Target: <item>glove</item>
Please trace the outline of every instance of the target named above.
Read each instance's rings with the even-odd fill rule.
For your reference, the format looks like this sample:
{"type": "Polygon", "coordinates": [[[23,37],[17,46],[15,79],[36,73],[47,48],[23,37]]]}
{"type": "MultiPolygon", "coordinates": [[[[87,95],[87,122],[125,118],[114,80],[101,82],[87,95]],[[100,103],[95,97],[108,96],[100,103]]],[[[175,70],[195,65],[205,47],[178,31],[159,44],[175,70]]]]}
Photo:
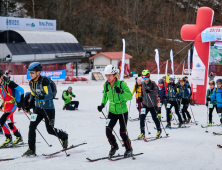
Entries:
{"type": "Polygon", "coordinates": [[[206,104],[207,108],[208,106],[208,101],[206,104]]]}
{"type": "Polygon", "coordinates": [[[45,98],[44,95],[40,94],[41,95],[36,95],[36,98],[39,100],[43,100],[45,98]]]}
{"type": "Polygon", "coordinates": [[[22,107],[22,103],[20,101],[18,104],[17,102],[17,106],[20,110],[22,107]]]}
{"type": "Polygon", "coordinates": [[[74,98],[77,96],[73,95],[74,98]]]}
{"type": "Polygon", "coordinates": [[[23,110],[29,113],[30,111],[30,106],[27,106],[23,108],[23,110]]]}
{"type": "Polygon", "coordinates": [[[139,101],[142,102],[143,100],[142,96],[141,98],[140,96],[139,101]]]}
{"type": "Polygon", "coordinates": [[[208,96],[207,101],[211,101],[211,98],[209,97],[208,96]]]}
{"type": "Polygon", "coordinates": [[[152,92],[148,89],[144,90],[147,92],[145,93],[150,93],[152,92]]]}
{"type": "Polygon", "coordinates": [[[121,94],[125,92],[120,88],[118,87],[115,87],[116,93],[120,93],[121,94]]]}
{"type": "Polygon", "coordinates": [[[103,107],[104,109],[104,104],[102,103],[101,105],[97,107],[98,111],[101,112],[102,112],[103,107]]]}

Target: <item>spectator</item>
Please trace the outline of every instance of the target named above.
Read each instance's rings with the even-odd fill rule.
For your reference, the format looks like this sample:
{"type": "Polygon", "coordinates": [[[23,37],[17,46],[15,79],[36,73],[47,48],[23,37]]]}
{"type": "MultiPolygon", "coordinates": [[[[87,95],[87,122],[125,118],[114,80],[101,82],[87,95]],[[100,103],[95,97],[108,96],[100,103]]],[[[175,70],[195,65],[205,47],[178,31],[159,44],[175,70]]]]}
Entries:
{"type": "Polygon", "coordinates": [[[213,72],[211,72],[208,77],[209,77],[209,82],[214,81],[215,75],[213,72]]]}
{"type": "Polygon", "coordinates": [[[79,101],[72,101],[72,97],[76,98],[75,97],[75,96],[72,91],[72,87],[70,85],[67,90],[63,91],[62,98],[64,100],[65,106],[64,105],[63,110],[78,110],[79,101]]]}
{"type": "Polygon", "coordinates": [[[166,81],[169,85],[170,72],[168,72],[166,76],[166,81]]]}

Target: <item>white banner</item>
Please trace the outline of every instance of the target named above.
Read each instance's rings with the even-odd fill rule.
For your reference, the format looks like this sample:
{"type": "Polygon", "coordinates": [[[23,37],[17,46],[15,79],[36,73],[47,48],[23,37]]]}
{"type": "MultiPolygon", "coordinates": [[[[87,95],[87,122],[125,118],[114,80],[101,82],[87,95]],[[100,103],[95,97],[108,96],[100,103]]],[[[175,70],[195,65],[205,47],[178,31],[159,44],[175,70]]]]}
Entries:
{"type": "Polygon", "coordinates": [[[159,71],[160,73],[159,64],[159,53],[158,49],[155,49],[155,53],[156,51],[155,56],[155,60],[157,65],[158,75],[158,81],[159,79],[159,71]]]}
{"type": "Polygon", "coordinates": [[[172,48],[170,52],[171,63],[172,75],[174,75],[174,66],[173,53],[172,48]]]}
{"type": "Polygon", "coordinates": [[[194,86],[199,85],[204,85],[205,77],[205,68],[206,70],[205,66],[199,56],[197,52],[195,47],[194,46],[193,59],[193,65],[191,78],[192,84],[196,85],[194,86]]]}
{"type": "Polygon", "coordinates": [[[123,48],[122,61],[121,71],[120,78],[121,82],[124,78],[124,74],[125,64],[125,39],[122,39],[123,44],[123,48]]]}
{"type": "Polygon", "coordinates": [[[205,43],[203,42],[218,41],[222,41],[222,28],[218,27],[212,27],[205,29],[201,34],[202,42],[205,43]]]}
{"type": "Polygon", "coordinates": [[[56,20],[52,20],[38,19],[22,18],[8,17],[0,17],[0,29],[1,31],[8,30],[34,30],[32,31],[43,30],[56,31],[56,20]]]}
{"type": "Polygon", "coordinates": [[[190,50],[188,50],[188,78],[190,81],[190,50]]]}

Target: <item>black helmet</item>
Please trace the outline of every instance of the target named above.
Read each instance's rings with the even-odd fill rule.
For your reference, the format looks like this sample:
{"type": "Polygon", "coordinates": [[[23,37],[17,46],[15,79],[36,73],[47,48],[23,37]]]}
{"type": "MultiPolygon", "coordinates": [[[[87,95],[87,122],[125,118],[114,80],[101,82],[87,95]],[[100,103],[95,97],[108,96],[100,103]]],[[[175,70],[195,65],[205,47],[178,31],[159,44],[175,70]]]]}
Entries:
{"type": "Polygon", "coordinates": [[[186,77],[184,77],[183,76],[182,81],[186,82],[186,77]]]}
{"type": "Polygon", "coordinates": [[[161,79],[157,82],[160,84],[164,84],[164,80],[162,79],[161,79]]]}
{"type": "Polygon", "coordinates": [[[42,65],[38,62],[34,62],[30,64],[28,68],[29,71],[42,71],[42,65]]]}
{"type": "Polygon", "coordinates": [[[175,80],[172,76],[171,78],[170,76],[169,81],[175,81],[175,80]]]}

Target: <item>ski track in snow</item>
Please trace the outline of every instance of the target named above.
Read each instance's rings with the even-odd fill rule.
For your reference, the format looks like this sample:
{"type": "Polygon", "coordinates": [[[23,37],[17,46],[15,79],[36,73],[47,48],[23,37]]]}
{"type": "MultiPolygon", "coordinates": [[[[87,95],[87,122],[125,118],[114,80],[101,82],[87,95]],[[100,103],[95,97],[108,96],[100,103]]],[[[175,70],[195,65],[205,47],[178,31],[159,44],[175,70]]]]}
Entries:
{"type": "MultiPolygon", "coordinates": [[[[70,157],[66,157],[64,152],[57,155],[52,158],[40,156],[33,158],[20,158],[12,161],[0,162],[1,169],[14,170],[40,170],[79,170],[88,169],[92,170],[113,169],[129,170],[137,168],[145,168],[151,170],[178,170],[176,169],[214,170],[221,169],[221,159],[222,149],[217,148],[217,144],[222,144],[222,136],[213,136],[212,132],[222,132],[221,127],[212,127],[208,128],[209,133],[205,133],[206,128],[200,128],[201,124],[206,125],[207,110],[205,105],[196,106],[192,106],[195,117],[198,121],[198,125],[191,125],[191,128],[183,129],[166,130],[170,137],[150,142],[136,141],[132,141],[133,151],[137,153],[143,152],[144,154],[136,157],[136,161],[130,158],[114,162],[107,160],[98,161],[93,163],[86,160],[87,156],[92,159],[107,156],[110,149],[110,146],[105,134],[105,120],[98,118],[104,116],[97,111],[97,106],[101,104],[103,87],[104,81],[97,82],[93,81],[87,82],[78,82],[73,85],[73,91],[76,96],[74,100],[78,100],[80,104],[78,111],[62,111],[63,101],[61,97],[63,90],[66,90],[69,85],[58,85],[58,92],[57,97],[61,98],[54,101],[56,109],[55,127],[62,129],[69,134],[69,145],[74,145],[86,142],[87,144],[68,151],[67,152],[71,154],[70,157]]],[[[38,126],[39,130],[52,147],[48,147],[37,131],[36,141],[41,142],[36,144],[36,151],[38,155],[56,152],[62,148],[57,138],[48,134],[43,121],[38,126]]],[[[29,121],[23,112],[16,112],[14,115],[15,124],[20,131],[26,143],[28,140],[29,121]]],[[[26,145],[25,147],[9,149],[0,149],[0,159],[18,157],[24,153],[28,148],[26,145]]],[[[136,139],[140,133],[140,128],[139,121],[132,122],[128,121],[128,130],[130,139],[136,139]]],[[[133,118],[138,117],[138,112],[136,108],[135,96],[131,102],[129,117],[133,118]]],[[[154,123],[148,123],[150,134],[148,136],[146,131],[146,137],[156,136],[156,132],[154,123]]],[[[125,80],[132,91],[135,81],[133,77],[132,79],[125,80]]],[[[213,117],[214,124],[219,124],[219,118],[214,110],[213,117]]],[[[123,154],[125,150],[118,142],[120,148],[116,153],[123,154]]],[[[117,123],[114,129],[119,137],[119,124],[117,123]]],[[[166,120],[166,114],[164,109],[162,109],[162,120],[166,120]]],[[[0,143],[4,143],[5,137],[0,135],[0,143]]],[[[156,80],[157,76],[151,75],[151,80],[156,80]]],[[[25,91],[29,90],[29,86],[23,86],[25,91]]],[[[161,136],[165,136],[164,129],[161,136]]],[[[166,121],[162,124],[166,127],[166,121]]],[[[130,102],[127,103],[129,107],[130,102]]],[[[104,112],[106,115],[106,108],[104,112]]],[[[189,107],[190,114],[191,112],[189,107]]]]}

